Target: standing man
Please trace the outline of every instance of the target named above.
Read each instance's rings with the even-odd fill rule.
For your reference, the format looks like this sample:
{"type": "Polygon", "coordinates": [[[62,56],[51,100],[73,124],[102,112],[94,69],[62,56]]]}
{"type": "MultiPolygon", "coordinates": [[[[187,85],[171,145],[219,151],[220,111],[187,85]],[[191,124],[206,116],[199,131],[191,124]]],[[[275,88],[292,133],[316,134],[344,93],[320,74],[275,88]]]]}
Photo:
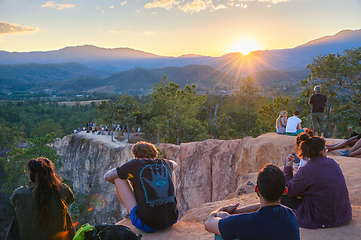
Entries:
{"type": "Polygon", "coordinates": [[[317,129],[318,131],[318,123],[320,126],[321,136],[323,139],[324,135],[324,108],[327,102],[327,98],[325,95],[321,94],[321,87],[318,85],[314,87],[315,94],[312,95],[309,101],[309,105],[312,105],[312,109],[311,113],[313,126],[313,130],[315,134],[315,136],[318,136],[317,129]]]}

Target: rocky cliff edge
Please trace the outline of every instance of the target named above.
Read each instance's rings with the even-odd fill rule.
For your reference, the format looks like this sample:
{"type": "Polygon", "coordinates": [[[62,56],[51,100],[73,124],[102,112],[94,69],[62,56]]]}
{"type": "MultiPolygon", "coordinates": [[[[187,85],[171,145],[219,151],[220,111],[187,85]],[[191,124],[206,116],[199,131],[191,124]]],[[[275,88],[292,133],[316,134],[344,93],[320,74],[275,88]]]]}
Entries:
{"type": "MultiPolygon", "coordinates": [[[[268,133],[255,138],[249,137],[237,140],[209,140],[178,145],[166,144],[158,144],[157,148],[161,150],[163,157],[174,160],[179,164],[176,171],[178,208],[182,217],[172,228],[151,234],[143,234],[143,239],[214,239],[214,235],[205,231],[203,225],[210,212],[221,206],[237,202],[243,206],[259,202],[254,190],[257,171],[267,163],[273,163],[282,167],[286,156],[294,151],[295,137],[268,133]]],[[[113,167],[118,166],[131,159],[130,146],[108,147],[106,143],[93,140],[89,141],[85,136],[74,136],[65,142],[58,140],[55,145],[64,162],[61,173],[75,185],[74,191],[95,193],[100,190],[106,199],[105,206],[93,212],[88,214],[87,221],[94,224],[115,222],[129,227],[136,232],[141,232],[135,228],[127,218],[120,221],[121,217],[120,211],[125,210],[117,201],[113,188],[110,184],[104,183],[101,177],[106,171],[113,167]],[[84,172],[79,173],[78,167],[84,172]]],[[[312,230],[300,228],[301,240],[326,239],[360,239],[361,231],[361,166],[359,158],[353,158],[341,157],[332,152],[327,154],[338,162],[345,176],[349,192],[352,207],[353,219],[349,224],[337,228],[312,230]]],[[[331,144],[343,140],[337,139],[325,139],[331,144]]]]}

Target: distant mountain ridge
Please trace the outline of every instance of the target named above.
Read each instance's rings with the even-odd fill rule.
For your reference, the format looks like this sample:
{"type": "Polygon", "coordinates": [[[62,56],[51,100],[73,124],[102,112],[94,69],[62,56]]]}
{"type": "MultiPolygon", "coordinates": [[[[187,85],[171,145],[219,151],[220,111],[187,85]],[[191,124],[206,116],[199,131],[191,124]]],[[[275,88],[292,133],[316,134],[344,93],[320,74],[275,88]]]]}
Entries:
{"type": "Polygon", "coordinates": [[[140,68],[148,69],[161,68],[173,66],[183,67],[183,66],[196,64],[201,65],[207,65],[232,75],[241,76],[245,76],[259,71],[268,70],[304,69],[307,64],[311,63],[312,57],[321,54],[336,53],[348,48],[361,46],[361,30],[344,30],[334,35],[320,38],[291,49],[271,50],[261,50],[253,52],[246,56],[239,53],[232,53],[219,57],[202,56],[190,54],[177,57],[167,57],[128,48],[116,48],[112,49],[102,48],[90,45],[68,47],[58,50],[43,52],[12,52],[0,51],[0,64],[38,63],[42,64],[55,63],[76,62],[90,68],[105,71],[113,71],[117,72],[140,68]]]}
{"type": "Polygon", "coordinates": [[[128,48],[107,49],[89,45],[71,47],[45,52],[32,52],[24,53],[0,51],[0,87],[2,92],[23,91],[39,91],[43,90],[60,91],[79,91],[130,92],[134,94],[145,94],[149,93],[149,88],[165,76],[182,87],[188,84],[196,83],[198,89],[209,90],[231,89],[238,86],[240,77],[250,76],[254,77],[258,85],[263,86],[298,83],[302,79],[306,78],[308,73],[306,66],[312,62],[312,57],[322,54],[341,52],[345,49],[361,46],[361,30],[344,30],[332,36],[328,36],[311,41],[291,49],[256,51],[245,56],[240,53],[230,53],[220,57],[213,57],[190,54],[174,57],[167,57],[128,48]]]}

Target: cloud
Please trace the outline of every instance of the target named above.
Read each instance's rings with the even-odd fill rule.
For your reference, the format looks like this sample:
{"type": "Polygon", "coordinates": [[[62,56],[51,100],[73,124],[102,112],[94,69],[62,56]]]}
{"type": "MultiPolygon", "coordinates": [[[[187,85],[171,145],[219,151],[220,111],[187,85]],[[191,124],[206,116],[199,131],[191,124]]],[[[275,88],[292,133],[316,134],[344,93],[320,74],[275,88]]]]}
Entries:
{"type": "Polygon", "coordinates": [[[287,2],[290,0],[238,0],[238,2],[253,2],[255,1],[267,3],[271,3],[276,4],[282,2],[287,2]]]}
{"type": "Polygon", "coordinates": [[[177,5],[181,2],[174,0],[163,0],[157,1],[159,0],[155,0],[151,3],[149,3],[145,4],[144,8],[163,8],[170,9],[173,5],[177,5]]]}
{"type": "Polygon", "coordinates": [[[221,4],[219,5],[218,6],[214,8],[214,10],[223,9],[227,8],[222,4],[221,4]]]}
{"type": "Polygon", "coordinates": [[[57,8],[59,10],[68,8],[72,8],[76,6],[73,4],[57,4],[53,1],[49,1],[47,2],[43,5],[41,7],[43,8],[44,7],[57,8]]]}
{"type": "Polygon", "coordinates": [[[122,2],[121,3],[122,6],[126,4],[128,2],[126,1],[122,2]]]}
{"type": "MultiPolygon", "coordinates": [[[[284,2],[288,2],[291,0],[226,0],[224,5],[221,3],[216,6],[213,4],[213,0],[157,0],[152,0],[153,2],[145,4],[143,7],[147,9],[152,8],[164,8],[168,10],[172,8],[176,5],[179,5],[178,9],[185,12],[199,12],[204,10],[208,8],[212,12],[217,11],[215,10],[230,8],[228,7],[249,8],[247,3],[254,2],[261,2],[266,4],[265,6],[269,7],[273,4],[284,2]]],[[[222,0],[214,0],[215,2],[219,2],[222,0]]]]}
{"type": "Polygon", "coordinates": [[[111,7],[111,9],[115,7],[113,6],[109,6],[110,9],[111,7]]]}
{"type": "Polygon", "coordinates": [[[16,24],[12,24],[4,22],[0,22],[0,35],[2,34],[6,34],[23,33],[27,33],[34,32],[40,30],[37,28],[32,28],[24,26],[23,26],[16,24]]]}
{"type": "Polygon", "coordinates": [[[242,4],[235,4],[236,7],[246,8],[249,6],[246,4],[240,3],[242,4]]]}
{"type": "Polygon", "coordinates": [[[185,12],[201,12],[199,11],[204,10],[208,7],[212,7],[214,10],[214,7],[212,3],[212,0],[193,0],[193,2],[185,4],[184,6],[181,6],[178,8],[185,12]]]}

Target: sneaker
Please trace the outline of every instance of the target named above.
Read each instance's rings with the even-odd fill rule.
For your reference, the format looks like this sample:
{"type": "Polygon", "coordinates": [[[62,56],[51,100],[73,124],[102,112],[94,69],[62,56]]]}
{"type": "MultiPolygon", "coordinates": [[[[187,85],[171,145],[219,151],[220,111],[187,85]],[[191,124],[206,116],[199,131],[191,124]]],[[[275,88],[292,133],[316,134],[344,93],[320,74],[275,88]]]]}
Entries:
{"type": "Polygon", "coordinates": [[[343,151],[340,150],[338,151],[340,156],[344,156],[349,157],[349,150],[343,151]]]}

